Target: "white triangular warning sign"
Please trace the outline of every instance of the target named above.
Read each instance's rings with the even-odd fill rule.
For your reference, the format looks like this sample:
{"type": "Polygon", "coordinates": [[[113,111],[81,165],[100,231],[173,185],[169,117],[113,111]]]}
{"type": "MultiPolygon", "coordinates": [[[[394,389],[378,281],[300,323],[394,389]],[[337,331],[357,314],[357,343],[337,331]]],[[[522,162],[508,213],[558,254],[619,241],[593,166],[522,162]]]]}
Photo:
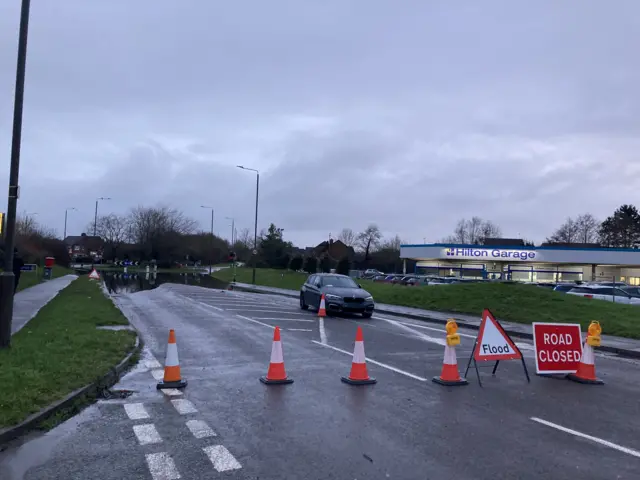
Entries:
{"type": "Polygon", "coordinates": [[[89,278],[92,279],[99,279],[100,277],[100,276],[96,269],[93,269],[89,275],[89,278]]]}
{"type": "Polygon", "coordinates": [[[478,361],[521,359],[522,354],[489,310],[485,309],[482,315],[482,320],[476,342],[476,347],[474,353],[474,358],[478,361]]]}

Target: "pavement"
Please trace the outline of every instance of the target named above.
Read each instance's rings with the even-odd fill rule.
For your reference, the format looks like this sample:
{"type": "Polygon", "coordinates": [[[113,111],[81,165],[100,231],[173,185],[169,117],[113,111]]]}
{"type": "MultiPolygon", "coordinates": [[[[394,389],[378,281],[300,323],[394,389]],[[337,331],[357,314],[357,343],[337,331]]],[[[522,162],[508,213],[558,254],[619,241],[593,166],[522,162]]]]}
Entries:
{"type": "Polygon", "coordinates": [[[14,306],[12,324],[12,334],[16,333],[26,325],[31,319],[35,317],[39,310],[52,300],[58,293],[78,277],[70,274],[50,280],[41,283],[16,293],[14,296],[14,306]]]}
{"type": "MultiPolygon", "coordinates": [[[[445,323],[449,318],[454,318],[458,324],[473,328],[478,329],[481,322],[480,311],[477,316],[457,313],[435,311],[395,305],[376,303],[376,311],[383,313],[404,316],[420,320],[445,323]]],[[[602,349],[614,353],[618,353],[629,357],[640,358],[640,340],[625,338],[603,334],[601,337],[602,341],[602,349]]],[[[236,283],[235,286],[247,291],[252,291],[276,294],[294,298],[299,298],[299,291],[240,283],[236,283]]],[[[525,324],[510,322],[498,318],[501,325],[510,335],[528,339],[532,339],[532,328],[530,324],[525,324]]],[[[606,330],[606,320],[603,326],[606,330]]],[[[397,287],[401,288],[413,288],[411,287],[397,287]]]]}
{"type": "MultiPolygon", "coordinates": [[[[79,480],[253,479],[257,480],[390,479],[636,479],[640,466],[640,441],[635,420],[640,412],[640,361],[609,355],[596,357],[598,376],[607,383],[601,387],[535,376],[531,343],[519,340],[532,381],[527,384],[521,361],[502,361],[495,376],[482,367],[483,389],[470,370],[468,386],[444,387],[430,381],[442,368],[445,333],[442,326],[402,317],[377,314],[367,320],[355,316],[318,318],[316,312],[300,310],[297,299],[274,295],[210,289],[166,283],[156,289],[113,297],[140,333],[146,344],[140,364],[113,389],[132,391],[129,397],[101,400],[61,426],[0,454],[1,480],[79,480]],[[182,376],[190,382],[184,391],[156,391],[170,328],[176,331],[182,376]],[[353,387],[339,380],[350,371],[356,328],[362,325],[369,373],[379,381],[373,386],[353,387]],[[281,328],[286,370],[294,384],[270,387],[259,382],[268,367],[275,325],[281,328]]],[[[459,366],[463,374],[477,331],[461,328],[462,344],[457,349],[459,366]]]]}

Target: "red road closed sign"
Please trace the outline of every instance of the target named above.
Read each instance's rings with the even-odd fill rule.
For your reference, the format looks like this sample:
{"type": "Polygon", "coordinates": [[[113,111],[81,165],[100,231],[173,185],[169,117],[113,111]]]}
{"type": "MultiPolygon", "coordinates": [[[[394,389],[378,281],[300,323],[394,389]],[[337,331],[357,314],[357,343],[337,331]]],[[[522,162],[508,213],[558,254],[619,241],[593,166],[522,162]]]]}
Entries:
{"type": "Polygon", "coordinates": [[[576,372],[582,355],[582,344],[581,329],[579,324],[533,323],[533,330],[534,346],[536,361],[536,372],[539,374],[563,374],[576,372]]]}

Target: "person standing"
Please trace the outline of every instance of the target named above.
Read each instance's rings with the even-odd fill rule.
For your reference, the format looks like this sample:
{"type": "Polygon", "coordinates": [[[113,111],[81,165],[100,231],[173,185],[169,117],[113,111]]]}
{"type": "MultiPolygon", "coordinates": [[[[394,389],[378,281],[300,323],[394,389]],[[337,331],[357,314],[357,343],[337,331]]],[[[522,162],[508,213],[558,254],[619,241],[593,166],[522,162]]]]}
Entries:
{"type": "Polygon", "coordinates": [[[17,289],[20,279],[22,268],[25,264],[24,260],[20,255],[17,248],[14,249],[13,266],[13,272],[15,277],[14,294],[17,289]]]}

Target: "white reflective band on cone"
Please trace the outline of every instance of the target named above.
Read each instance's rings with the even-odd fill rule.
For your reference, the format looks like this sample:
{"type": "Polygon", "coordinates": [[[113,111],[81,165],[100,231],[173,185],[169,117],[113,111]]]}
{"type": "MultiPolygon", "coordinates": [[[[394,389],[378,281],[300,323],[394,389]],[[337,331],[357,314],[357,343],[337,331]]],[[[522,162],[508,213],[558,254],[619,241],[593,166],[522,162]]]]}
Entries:
{"type": "Polygon", "coordinates": [[[583,346],[583,353],[582,360],[581,360],[583,364],[592,365],[596,364],[595,363],[594,352],[592,347],[585,342],[583,346]]]}
{"type": "Polygon", "coordinates": [[[443,363],[449,365],[457,365],[457,359],[455,351],[455,348],[449,346],[445,346],[444,358],[443,363]]]}
{"type": "Polygon", "coordinates": [[[272,345],[271,359],[271,363],[283,363],[283,357],[282,346],[281,341],[274,341],[272,345]]]}
{"type": "Polygon", "coordinates": [[[364,347],[364,343],[360,341],[356,341],[355,344],[353,359],[352,363],[364,364],[366,361],[364,347]]]}
{"type": "Polygon", "coordinates": [[[179,360],[177,346],[175,343],[169,343],[167,348],[165,360],[165,366],[171,367],[179,365],[179,360]]]}

